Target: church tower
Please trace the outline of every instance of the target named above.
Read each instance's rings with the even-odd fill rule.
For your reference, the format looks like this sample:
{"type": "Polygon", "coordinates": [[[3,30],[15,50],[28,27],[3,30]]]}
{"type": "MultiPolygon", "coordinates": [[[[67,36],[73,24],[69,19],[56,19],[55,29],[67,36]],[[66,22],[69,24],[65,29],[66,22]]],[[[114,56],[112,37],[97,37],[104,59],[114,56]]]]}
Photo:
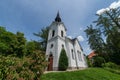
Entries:
{"type": "Polygon", "coordinates": [[[62,48],[66,49],[65,44],[66,30],[66,29],[60,17],[59,13],[58,11],[56,18],[55,19],[49,27],[49,30],[48,39],[46,52],[47,58],[49,62],[49,64],[47,70],[49,71],[54,70],[58,70],[58,65],[60,53],[62,49],[62,48]]]}

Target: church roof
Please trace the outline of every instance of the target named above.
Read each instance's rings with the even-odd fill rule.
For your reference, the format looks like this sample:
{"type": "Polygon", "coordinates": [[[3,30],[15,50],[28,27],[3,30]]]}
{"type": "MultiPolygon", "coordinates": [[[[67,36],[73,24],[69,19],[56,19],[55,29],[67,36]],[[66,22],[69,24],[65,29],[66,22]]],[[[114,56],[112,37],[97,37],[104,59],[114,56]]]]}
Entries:
{"type": "Polygon", "coordinates": [[[77,38],[71,39],[67,37],[65,38],[67,39],[73,44],[75,44],[75,41],[77,41],[82,51],[83,51],[83,49],[77,38]]]}
{"type": "Polygon", "coordinates": [[[55,19],[56,22],[61,22],[61,17],[60,19],[59,10],[55,19]]]}
{"type": "Polygon", "coordinates": [[[77,41],[77,38],[71,39],[67,37],[66,37],[68,40],[74,43],[75,41],[76,39],[77,41]]]}

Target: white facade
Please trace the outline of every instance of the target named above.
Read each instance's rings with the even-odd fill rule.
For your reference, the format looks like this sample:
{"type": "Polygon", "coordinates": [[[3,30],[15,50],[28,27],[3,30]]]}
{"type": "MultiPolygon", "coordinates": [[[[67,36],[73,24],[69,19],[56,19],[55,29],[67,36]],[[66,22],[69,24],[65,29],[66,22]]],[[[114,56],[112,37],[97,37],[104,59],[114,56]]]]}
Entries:
{"type": "Polygon", "coordinates": [[[61,22],[61,20],[59,16],[59,13],[58,13],[56,18],[55,19],[49,27],[49,32],[47,46],[46,52],[47,60],[49,59],[50,55],[52,55],[52,60],[51,65],[52,69],[50,70],[58,70],[58,65],[60,53],[62,49],[63,48],[64,48],[67,54],[69,66],[68,65],[68,69],[76,69],[83,68],[87,67],[87,66],[84,54],[83,55],[83,51],[80,45],[78,40],[76,39],[78,38],[73,39],[69,39],[66,34],[66,28],[63,22],[61,22]]]}

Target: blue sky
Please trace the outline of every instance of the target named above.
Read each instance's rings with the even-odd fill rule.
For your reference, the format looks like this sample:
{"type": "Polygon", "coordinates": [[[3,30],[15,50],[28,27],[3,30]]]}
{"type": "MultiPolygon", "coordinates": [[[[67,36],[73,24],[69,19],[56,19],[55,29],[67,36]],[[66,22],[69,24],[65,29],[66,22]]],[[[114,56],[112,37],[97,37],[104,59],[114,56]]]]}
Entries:
{"type": "Polygon", "coordinates": [[[110,4],[118,0],[0,0],[0,26],[2,26],[6,27],[7,30],[15,33],[18,31],[23,32],[28,40],[38,40],[38,37],[34,36],[33,33],[37,33],[38,32],[44,27],[49,26],[56,16],[56,15],[58,11],[59,10],[61,18],[65,25],[67,29],[67,34],[68,36],[72,36],[72,38],[80,36],[80,40],[82,36],[82,40],[80,42],[83,48],[85,54],[88,54],[92,51],[89,49],[89,45],[87,43],[87,39],[84,31],[93,21],[97,19],[96,14],[95,16],[97,10],[108,7],[110,4]]]}

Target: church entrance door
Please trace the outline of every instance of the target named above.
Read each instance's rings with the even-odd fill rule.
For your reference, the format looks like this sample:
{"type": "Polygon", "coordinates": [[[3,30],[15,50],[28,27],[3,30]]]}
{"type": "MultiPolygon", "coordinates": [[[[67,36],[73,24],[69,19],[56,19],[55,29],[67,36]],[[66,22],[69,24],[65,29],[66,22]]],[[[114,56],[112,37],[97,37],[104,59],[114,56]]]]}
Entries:
{"type": "Polygon", "coordinates": [[[48,65],[48,71],[52,71],[53,69],[53,56],[54,55],[50,54],[48,60],[49,64],[48,65]]]}

